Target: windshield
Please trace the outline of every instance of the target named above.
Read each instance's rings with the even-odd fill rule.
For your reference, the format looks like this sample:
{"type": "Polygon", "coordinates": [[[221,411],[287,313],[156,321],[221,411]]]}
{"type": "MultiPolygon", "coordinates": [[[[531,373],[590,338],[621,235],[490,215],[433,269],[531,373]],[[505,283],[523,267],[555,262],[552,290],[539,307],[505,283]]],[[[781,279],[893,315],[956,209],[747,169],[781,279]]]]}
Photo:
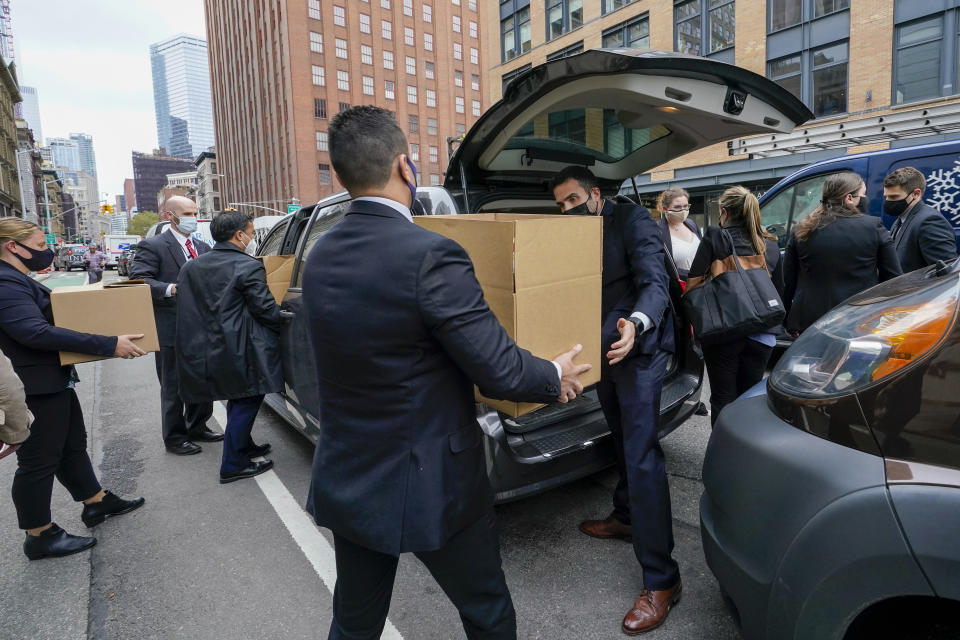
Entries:
{"type": "Polygon", "coordinates": [[[505,149],[529,149],[533,147],[544,150],[572,152],[587,155],[603,162],[615,162],[652,142],[670,134],[671,130],[662,124],[647,128],[632,128],[624,125],[617,116],[616,109],[581,108],[577,109],[566,109],[538,115],[524,125],[506,145],[505,149]]]}

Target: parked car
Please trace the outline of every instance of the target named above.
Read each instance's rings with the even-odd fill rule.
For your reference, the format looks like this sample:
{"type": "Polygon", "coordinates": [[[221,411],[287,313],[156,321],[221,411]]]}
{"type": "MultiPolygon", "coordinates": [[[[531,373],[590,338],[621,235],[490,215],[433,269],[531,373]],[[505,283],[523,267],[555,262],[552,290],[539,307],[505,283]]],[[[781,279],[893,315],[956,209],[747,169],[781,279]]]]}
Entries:
{"type": "Polygon", "coordinates": [[[129,277],[129,270],[136,251],[136,246],[132,246],[129,248],[124,250],[119,257],[117,267],[118,275],[126,277],[129,277]]]}
{"type": "Polygon", "coordinates": [[[86,269],[83,258],[88,248],[85,244],[65,244],[58,249],[55,255],[54,262],[54,269],[57,271],[71,271],[75,268],[82,270],[86,269]]]}
{"type": "Polygon", "coordinates": [[[956,399],[960,370],[958,311],[960,296],[960,261],[911,272],[853,297],[820,319],[787,350],[765,384],[726,408],[713,429],[703,469],[704,492],[699,508],[706,561],[731,602],[747,640],[767,639],[960,638],[960,425],[956,399]]]}
{"type": "MultiPolygon", "coordinates": [[[[559,213],[548,180],[567,164],[588,165],[596,172],[606,193],[615,193],[623,180],[692,150],[728,139],[760,132],[789,131],[812,114],[793,96],[771,80],[731,65],[679,54],[628,50],[590,51],[532,69],[509,84],[503,98],[475,123],[451,158],[444,186],[419,188],[414,211],[427,214],[473,212],[559,213]]],[[[478,403],[476,416],[485,434],[489,475],[499,501],[522,497],[587,475],[614,462],[612,442],[594,389],[569,404],[553,404],[514,419],[478,403]]],[[[301,296],[302,264],[317,239],[341,219],[349,206],[350,198],[343,192],[287,216],[271,230],[258,250],[259,255],[295,255],[291,286],[281,307],[289,321],[280,338],[286,385],[285,392],[267,397],[268,404],[303,433],[315,441],[323,420],[318,414],[317,376],[301,296]]],[[[678,354],[670,360],[661,399],[662,436],[681,424],[698,407],[704,366],[683,318],[677,318],[678,354]]],[[[680,279],[670,259],[665,258],[673,275],[672,297],[679,311],[680,279]]]]}

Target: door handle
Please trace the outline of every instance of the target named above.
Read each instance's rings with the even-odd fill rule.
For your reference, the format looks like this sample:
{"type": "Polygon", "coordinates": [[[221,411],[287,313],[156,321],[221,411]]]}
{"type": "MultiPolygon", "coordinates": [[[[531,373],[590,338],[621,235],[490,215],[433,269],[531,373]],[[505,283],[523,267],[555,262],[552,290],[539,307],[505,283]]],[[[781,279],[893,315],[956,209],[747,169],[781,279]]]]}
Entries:
{"type": "Polygon", "coordinates": [[[294,312],[286,310],[281,309],[280,314],[281,318],[289,319],[293,319],[294,318],[296,314],[294,312]]]}

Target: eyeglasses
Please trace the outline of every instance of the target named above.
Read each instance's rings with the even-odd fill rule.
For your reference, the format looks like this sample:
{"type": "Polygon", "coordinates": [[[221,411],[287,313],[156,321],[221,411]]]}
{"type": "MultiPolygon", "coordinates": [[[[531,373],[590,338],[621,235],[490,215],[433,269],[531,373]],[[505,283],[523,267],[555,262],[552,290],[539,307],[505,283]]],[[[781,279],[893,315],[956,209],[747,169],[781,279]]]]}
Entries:
{"type": "Polygon", "coordinates": [[[683,212],[689,212],[691,208],[690,206],[685,206],[687,207],[675,208],[670,208],[666,211],[678,213],[683,212]]]}

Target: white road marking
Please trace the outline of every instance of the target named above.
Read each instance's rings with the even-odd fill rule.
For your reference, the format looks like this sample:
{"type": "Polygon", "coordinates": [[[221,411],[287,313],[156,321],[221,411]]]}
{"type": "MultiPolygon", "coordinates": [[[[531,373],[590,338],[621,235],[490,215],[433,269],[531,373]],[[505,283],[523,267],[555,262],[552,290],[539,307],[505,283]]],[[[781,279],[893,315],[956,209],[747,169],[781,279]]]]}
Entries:
{"type": "MultiPolygon", "coordinates": [[[[336,580],[336,566],[334,549],[318,529],[310,516],[293,497],[272,469],[253,478],[321,580],[332,594],[336,580]]],[[[213,416],[223,431],[226,424],[226,410],[223,402],[215,402],[213,416]]],[[[380,639],[403,640],[402,636],[388,618],[380,639]]]]}

